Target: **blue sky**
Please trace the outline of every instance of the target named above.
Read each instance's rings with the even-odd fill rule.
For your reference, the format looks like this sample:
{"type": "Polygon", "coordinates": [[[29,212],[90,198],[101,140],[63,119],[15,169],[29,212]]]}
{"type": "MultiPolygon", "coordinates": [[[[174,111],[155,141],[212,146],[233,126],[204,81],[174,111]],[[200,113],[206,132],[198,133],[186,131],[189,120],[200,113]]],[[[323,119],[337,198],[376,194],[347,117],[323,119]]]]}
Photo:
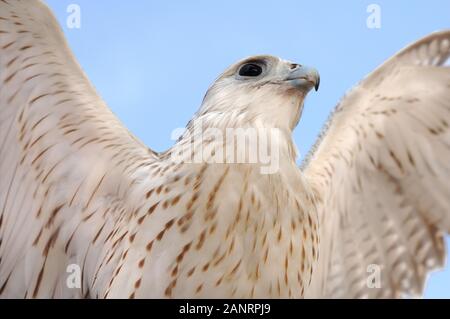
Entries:
{"type": "MultiPolygon", "coordinates": [[[[308,1],[281,0],[273,1],[170,1],[66,0],[46,0],[62,24],[70,45],[83,68],[103,98],[129,129],[149,146],[159,152],[172,146],[171,130],[184,126],[199,106],[208,87],[227,66],[246,56],[265,53],[279,56],[302,64],[316,67],[321,74],[321,90],[308,96],[302,120],[293,135],[302,155],[306,154],[329,114],[342,95],[378,65],[404,46],[431,32],[450,27],[450,0],[406,1],[371,1],[357,0],[337,1],[322,0],[308,1]],[[73,3],[81,7],[81,29],[70,29],[66,27],[67,6],[73,3]],[[367,8],[373,2],[381,7],[381,29],[369,29],[365,23],[368,17],[367,8]]],[[[450,269],[430,276],[425,296],[429,298],[450,298],[450,269]]]]}

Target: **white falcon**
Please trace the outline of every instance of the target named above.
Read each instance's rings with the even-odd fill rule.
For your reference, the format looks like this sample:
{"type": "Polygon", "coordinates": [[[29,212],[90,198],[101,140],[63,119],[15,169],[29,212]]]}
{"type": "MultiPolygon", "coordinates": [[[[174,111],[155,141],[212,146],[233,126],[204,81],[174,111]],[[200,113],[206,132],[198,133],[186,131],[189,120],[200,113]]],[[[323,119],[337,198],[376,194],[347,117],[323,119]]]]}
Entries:
{"type": "MultiPolygon", "coordinates": [[[[450,68],[443,65],[450,55],[450,30],[432,34],[401,51],[366,78],[341,101],[308,159],[300,169],[295,165],[296,153],[291,134],[299,119],[306,94],[320,83],[317,71],[272,56],[257,56],[238,62],[225,71],[209,89],[199,110],[187,126],[187,131],[173,147],[164,153],[150,151],[122,125],[97,94],[74,58],[51,11],[39,0],[0,0],[0,296],[4,298],[106,298],[174,298],[385,297],[421,295],[428,272],[443,266],[445,255],[443,236],[450,231],[450,68]],[[211,161],[174,161],[174,156],[187,150],[195,133],[209,128],[222,132],[228,129],[276,129],[280,134],[268,148],[269,155],[279,155],[279,170],[263,175],[261,162],[215,163],[211,161]],[[70,275],[80,275],[79,280],[70,281],[70,275]]],[[[214,139],[201,141],[212,157],[223,149],[224,143],[214,139]]],[[[195,157],[196,147],[187,157],[195,157]]]]}

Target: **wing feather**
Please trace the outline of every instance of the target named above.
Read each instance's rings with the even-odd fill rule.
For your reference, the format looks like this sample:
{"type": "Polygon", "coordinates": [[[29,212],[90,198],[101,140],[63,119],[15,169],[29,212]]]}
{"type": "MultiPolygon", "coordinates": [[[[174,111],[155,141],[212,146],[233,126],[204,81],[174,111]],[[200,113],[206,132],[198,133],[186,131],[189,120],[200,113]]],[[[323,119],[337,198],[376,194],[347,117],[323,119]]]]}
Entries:
{"type": "Polygon", "coordinates": [[[443,31],[429,36],[401,51],[365,79],[345,97],[337,107],[326,132],[302,169],[317,194],[319,217],[322,227],[319,265],[315,271],[311,288],[309,292],[309,297],[397,297],[422,294],[427,273],[443,266],[445,258],[443,235],[450,232],[450,128],[450,68],[443,65],[450,55],[450,31],[443,31]],[[381,274],[376,282],[372,282],[375,270],[381,274]]]}
{"type": "MultiPolygon", "coordinates": [[[[131,212],[132,208],[125,199],[130,187],[136,180],[136,168],[155,162],[156,156],[125,129],[97,94],[71,53],[56,21],[50,11],[41,1],[31,0],[24,1],[10,0],[0,2],[0,297],[42,297],[57,296],[69,290],[58,287],[58,283],[65,282],[53,274],[59,273],[64,274],[68,264],[77,264],[93,273],[98,265],[98,258],[104,256],[111,247],[93,241],[100,228],[107,234],[119,224],[122,216],[131,212]]],[[[81,296],[88,293],[86,286],[81,296]]],[[[76,290],[73,296],[80,296],[76,290]]]]}

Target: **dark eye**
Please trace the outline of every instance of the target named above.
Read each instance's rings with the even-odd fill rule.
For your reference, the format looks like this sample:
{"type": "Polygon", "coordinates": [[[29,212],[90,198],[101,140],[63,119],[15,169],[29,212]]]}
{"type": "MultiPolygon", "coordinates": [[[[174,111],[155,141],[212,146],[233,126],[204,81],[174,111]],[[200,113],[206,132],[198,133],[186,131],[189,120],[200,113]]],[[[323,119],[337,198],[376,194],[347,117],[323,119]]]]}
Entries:
{"type": "Polygon", "coordinates": [[[254,77],[259,76],[262,72],[263,71],[261,66],[258,65],[253,63],[249,63],[242,66],[239,71],[239,75],[242,76],[254,77]]]}

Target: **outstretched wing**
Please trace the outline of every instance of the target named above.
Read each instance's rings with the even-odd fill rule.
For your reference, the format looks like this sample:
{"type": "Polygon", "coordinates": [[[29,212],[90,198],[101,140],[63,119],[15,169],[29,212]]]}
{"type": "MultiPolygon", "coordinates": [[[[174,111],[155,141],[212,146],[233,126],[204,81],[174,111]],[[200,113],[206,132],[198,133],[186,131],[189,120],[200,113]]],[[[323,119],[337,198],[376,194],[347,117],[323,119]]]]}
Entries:
{"type": "Polygon", "coordinates": [[[48,8],[38,0],[1,0],[0,5],[0,296],[13,297],[24,297],[57,296],[62,294],[56,284],[55,272],[65,274],[67,265],[73,263],[93,273],[104,255],[109,251],[109,242],[117,244],[122,235],[120,225],[132,208],[124,199],[131,186],[139,179],[138,168],[146,167],[156,160],[156,156],[127,131],[98,96],[70,52],[58,25],[48,8]],[[113,239],[102,245],[95,246],[96,238],[108,235],[113,239]]]}
{"type": "Polygon", "coordinates": [[[428,272],[443,266],[445,258],[445,246],[442,235],[450,231],[450,69],[444,65],[450,54],[450,30],[430,35],[400,52],[364,80],[344,98],[335,111],[322,140],[303,167],[304,173],[317,194],[321,234],[319,263],[314,273],[308,297],[397,297],[421,294],[428,272]]]}

